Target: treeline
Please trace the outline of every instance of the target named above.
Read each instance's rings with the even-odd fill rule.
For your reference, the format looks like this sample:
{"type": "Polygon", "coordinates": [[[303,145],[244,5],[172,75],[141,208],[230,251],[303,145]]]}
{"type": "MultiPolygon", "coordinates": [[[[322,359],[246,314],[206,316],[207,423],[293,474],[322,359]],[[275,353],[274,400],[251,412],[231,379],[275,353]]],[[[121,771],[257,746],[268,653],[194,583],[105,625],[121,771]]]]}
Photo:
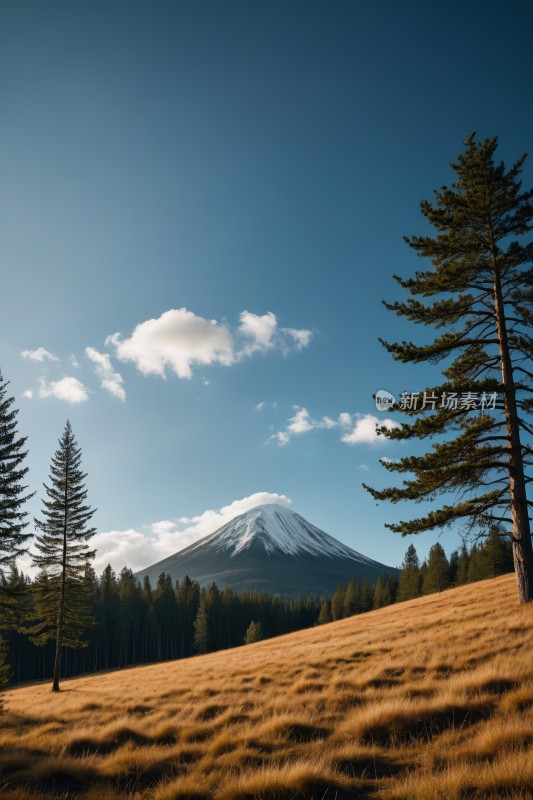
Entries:
{"type": "Polygon", "coordinates": [[[442,545],[438,542],[431,547],[428,558],[421,563],[414,545],[409,545],[398,576],[379,577],[373,586],[365,581],[358,585],[352,580],[346,586],[341,584],[331,598],[321,598],[318,623],[325,623],[386,606],[395,603],[508,573],[513,571],[513,558],[510,540],[498,527],[493,527],[482,541],[473,545],[470,550],[463,544],[460,550],[453,551],[448,559],[442,545]]]}
{"type": "MultiPolygon", "coordinates": [[[[238,594],[230,588],[220,589],[215,583],[205,589],[188,577],[174,584],[169,576],[162,572],[154,588],[147,577],[140,585],[130,569],[124,568],[117,576],[109,565],[98,578],[90,566],[86,568],[84,579],[93,623],[85,633],[86,648],[64,649],[62,671],[64,677],[102,670],[190,657],[195,654],[235,647],[262,638],[269,638],[362,613],[401,601],[513,571],[510,543],[494,528],[481,545],[454,551],[448,559],[439,542],[431,548],[428,559],[421,564],[413,544],[408,548],[399,574],[379,577],[375,583],[350,581],[347,585],[340,585],[331,597],[318,600],[314,597],[286,599],[276,595],[249,591],[238,594]]],[[[55,648],[53,640],[39,648],[20,632],[12,630],[4,633],[8,649],[6,661],[11,665],[11,682],[50,678],[54,668],[55,648]]],[[[36,613],[31,581],[13,569],[5,588],[24,595],[24,617],[33,618],[36,613]]]]}
{"type": "MultiPolygon", "coordinates": [[[[147,577],[140,585],[130,569],[124,568],[118,577],[109,565],[99,578],[89,566],[85,574],[86,594],[89,598],[92,623],[85,631],[84,639],[88,646],[81,648],[64,648],[62,659],[62,677],[95,671],[183,658],[199,653],[204,653],[238,646],[255,639],[272,637],[313,626],[318,618],[318,603],[313,597],[288,599],[259,592],[243,592],[239,594],[228,588],[221,589],[214,583],[208,588],[200,588],[199,583],[187,577],[173,584],[171,577],[162,572],[154,588],[147,577]]],[[[52,640],[38,648],[20,629],[7,631],[3,634],[7,644],[7,663],[11,665],[11,679],[13,683],[51,677],[54,668],[55,644],[52,640]]],[[[23,618],[34,619],[37,613],[34,601],[33,583],[15,570],[9,576],[7,589],[24,593],[23,618]]]]}

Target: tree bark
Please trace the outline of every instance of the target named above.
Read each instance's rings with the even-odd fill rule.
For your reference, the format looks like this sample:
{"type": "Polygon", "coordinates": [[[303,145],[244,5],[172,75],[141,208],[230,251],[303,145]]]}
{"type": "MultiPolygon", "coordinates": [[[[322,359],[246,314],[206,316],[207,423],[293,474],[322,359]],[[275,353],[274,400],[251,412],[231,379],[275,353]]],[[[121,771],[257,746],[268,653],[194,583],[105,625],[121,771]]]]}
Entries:
{"type": "Polygon", "coordinates": [[[493,262],[495,315],[501,362],[501,370],[504,395],[504,409],[507,437],[510,448],[508,465],[510,506],[513,523],[512,546],[515,571],[520,603],[527,603],[533,601],[533,550],[529,520],[525,477],[520,434],[513,369],[509,351],[504,305],[499,270],[496,260],[496,251],[491,235],[491,253],[493,262]]]}

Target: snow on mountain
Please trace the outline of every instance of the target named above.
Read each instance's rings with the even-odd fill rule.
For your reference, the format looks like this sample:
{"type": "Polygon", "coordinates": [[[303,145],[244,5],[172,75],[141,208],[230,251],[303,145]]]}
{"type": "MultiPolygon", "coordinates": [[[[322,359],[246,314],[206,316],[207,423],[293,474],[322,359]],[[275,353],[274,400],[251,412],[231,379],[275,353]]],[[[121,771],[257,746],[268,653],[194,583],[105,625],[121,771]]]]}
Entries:
{"type": "Polygon", "coordinates": [[[333,537],[317,528],[298,514],[284,506],[276,504],[259,505],[235,518],[214,533],[200,541],[197,545],[214,547],[218,552],[228,551],[231,557],[250,549],[254,545],[262,547],[267,554],[282,553],[293,556],[308,554],[321,557],[338,557],[351,559],[364,563],[375,563],[369,559],[348,547],[333,537]]]}

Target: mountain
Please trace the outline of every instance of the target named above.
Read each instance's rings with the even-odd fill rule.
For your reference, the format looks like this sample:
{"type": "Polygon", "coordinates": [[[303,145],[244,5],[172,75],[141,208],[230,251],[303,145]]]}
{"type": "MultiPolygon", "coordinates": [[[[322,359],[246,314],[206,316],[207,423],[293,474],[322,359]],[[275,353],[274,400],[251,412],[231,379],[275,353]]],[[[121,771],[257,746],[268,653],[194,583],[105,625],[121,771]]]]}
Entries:
{"type": "Polygon", "coordinates": [[[183,579],[185,575],[205,586],[214,581],[220,587],[230,587],[238,591],[249,589],[286,595],[331,594],[341,581],[346,582],[353,576],[358,582],[365,578],[373,582],[379,575],[391,573],[394,569],[364,556],[322,531],[288,508],[276,504],[260,505],[235,518],[213,533],[182,550],[137,573],[137,578],[142,581],[148,575],[153,586],[161,572],[171,575],[173,581],[183,579]]]}

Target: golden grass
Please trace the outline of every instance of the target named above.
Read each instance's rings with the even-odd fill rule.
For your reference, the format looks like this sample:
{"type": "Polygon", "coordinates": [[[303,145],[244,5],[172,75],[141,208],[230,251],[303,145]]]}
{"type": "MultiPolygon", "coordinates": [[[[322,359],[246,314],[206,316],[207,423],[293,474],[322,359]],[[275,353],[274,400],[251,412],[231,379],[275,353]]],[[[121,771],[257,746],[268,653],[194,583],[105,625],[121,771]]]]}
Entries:
{"type": "Polygon", "coordinates": [[[253,645],[183,661],[117,671],[65,681],[60,695],[51,695],[49,684],[35,684],[7,691],[0,740],[0,795],[3,800],[50,798],[181,800],[345,800],[364,797],[385,800],[463,800],[473,798],[525,800],[533,797],[533,607],[518,607],[513,576],[506,576],[253,645]]]}

